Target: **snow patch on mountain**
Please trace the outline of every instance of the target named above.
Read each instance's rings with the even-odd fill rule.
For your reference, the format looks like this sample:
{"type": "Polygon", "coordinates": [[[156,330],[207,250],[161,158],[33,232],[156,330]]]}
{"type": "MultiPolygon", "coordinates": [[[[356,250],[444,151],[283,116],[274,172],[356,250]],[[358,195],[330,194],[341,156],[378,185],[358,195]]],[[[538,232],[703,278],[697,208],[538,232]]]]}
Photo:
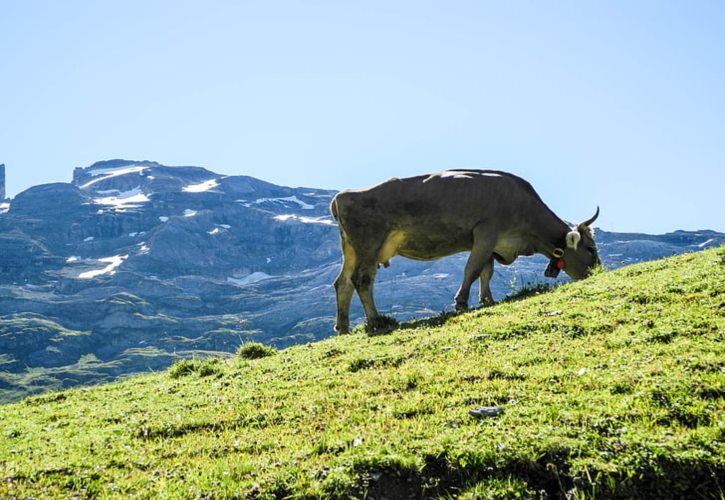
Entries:
{"type": "MultiPolygon", "coordinates": [[[[150,201],[146,193],[141,192],[140,186],[124,192],[119,192],[115,196],[111,196],[93,199],[94,203],[111,207],[117,210],[139,208],[141,204],[150,201]]],[[[101,194],[109,192],[110,191],[106,191],[101,194]]]]}
{"type": "Polygon", "coordinates": [[[99,259],[97,260],[100,262],[109,264],[107,266],[101,269],[83,272],[84,273],[80,273],[78,277],[82,279],[90,279],[101,275],[108,274],[115,274],[115,269],[119,267],[128,257],[128,255],[118,255],[99,259]]]}
{"type": "Polygon", "coordinates": [[[293,203],[298,205],[302,209],[306,210],[310,210],[315,208],[314,206],[304,202],[295,196],[288,196],[290,197],[272,198],[261,198],[251,202],[247,202],[246,200],[236,200],[239,202],[243,203],[245,207],[249,208],[253,205],[258,205],[266,203],[282,204],[293,203]]]}
{"type": "Polygon", "coordinates": [[[254,272],[249,275],[243,278],[239,278],[227,277],[227,282],[239,286],[245,286],[253,284],[262,281],[273,278],[274,277],[262,272],[254,272]]]}
{"type": "Polygon", "coordinates": [[[115,177],[135,173],[142,175],[143,171],[149,168],[148,166],[135,165],[131,166],[118,168],[103,168],[90,170],[88,173],[95,178],[81,186],[80,189],[85,189],[93,185],[115,177]]]}
{"type": "Polygon", "coordinates": [[[299,216],[292,214],[284,214],[282,215],[278,215],[272,218],[275,220],[284,222],[289,221],[295,221],[303,223],[312,224],[335,225],[331,218],[325,217],[311,217],[299,216]]]}
{"type": "Polygon", "coordinates": [[[211,190],[219,185],[217,179],[211,179],[201,183],[188,185],[182,188],[182,192],[197,193],[206,192],[211,190]]]}
{"type": "Polygon", "coordinates": [[[3,214],[9,211],[10,207],[10,204],[8,203],[0,203],[0,214],[3,214]]]}

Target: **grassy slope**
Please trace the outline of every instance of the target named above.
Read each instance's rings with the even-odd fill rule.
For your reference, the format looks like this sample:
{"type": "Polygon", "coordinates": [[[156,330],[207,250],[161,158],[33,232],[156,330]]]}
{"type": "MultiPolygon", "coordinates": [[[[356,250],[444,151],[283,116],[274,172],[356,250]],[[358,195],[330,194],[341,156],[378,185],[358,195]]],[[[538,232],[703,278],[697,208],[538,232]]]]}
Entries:
{"type": "Polygon", "coordinates": [[[137,377],[119,383],[37,396],[0,408],[0,496],[251,496],[390,497],[449,495],[469,497],[538,496],[657,497],[721,497],[725,489],[724,356],[725,308],[725,248],[620,269],[534,297],[460,315],[407,324],[390,334],[370,337],[360,333],[284,350],[271,357],[231,362],[199,361],[166,372],[137,377]],[[506,412],[492,419],[474,419],[467,412],[478,405],[502,405],[506,412]]]}

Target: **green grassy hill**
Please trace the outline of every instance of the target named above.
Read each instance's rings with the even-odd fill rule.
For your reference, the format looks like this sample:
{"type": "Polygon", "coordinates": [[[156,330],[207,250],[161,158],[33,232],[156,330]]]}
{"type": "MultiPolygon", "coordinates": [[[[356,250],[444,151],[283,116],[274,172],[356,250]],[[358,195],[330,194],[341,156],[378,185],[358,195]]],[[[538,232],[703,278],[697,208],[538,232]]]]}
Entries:
{"type": "Polygon", "coordinates": [[[168,371],[131,378],[123,382],[42,395],[0,407],[0,497],[313,497],[409,498],[443,496],[470,498],[533,497],[573,498],[722,498],[725,493],[725,348],[725,248],[623,268],[526,299],[510,301],[488,308],[406,324],[386,335],[369,336],[361,332],[270,354],[250,344],[237,359],[182,362],[168,371]],[[468,414],[479,405],[504,408],[498,416],[479,418],[468,414]]]}

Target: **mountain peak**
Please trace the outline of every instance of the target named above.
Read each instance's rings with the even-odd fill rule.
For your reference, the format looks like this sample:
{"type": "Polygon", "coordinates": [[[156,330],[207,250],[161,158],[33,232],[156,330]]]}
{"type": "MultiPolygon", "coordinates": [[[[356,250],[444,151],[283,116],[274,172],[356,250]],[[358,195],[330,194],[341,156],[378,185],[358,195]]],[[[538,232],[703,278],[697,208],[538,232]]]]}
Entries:
{"type": "Polygon", "coordinates": [[[83,168],[84,167],[78,167],[84,170],[94,170],[102,168],[121,168],[133,164],[138,165],[142,165],[150,167],[157,166],[162,166],[162,164],[154,161],[144,160],[138,161],[140,160],[114,159],[109,160],[104,160],[93,163],[91,166],[83,168]]]}

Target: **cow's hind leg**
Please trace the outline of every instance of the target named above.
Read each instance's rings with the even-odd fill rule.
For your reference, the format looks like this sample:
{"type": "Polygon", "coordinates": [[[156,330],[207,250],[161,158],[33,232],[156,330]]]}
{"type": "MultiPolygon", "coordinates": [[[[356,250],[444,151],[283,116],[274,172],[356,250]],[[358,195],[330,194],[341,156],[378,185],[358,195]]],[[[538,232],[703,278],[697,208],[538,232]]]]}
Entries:
{"type": "Polygon", "coordinates": [[[492,256],[484,266],[479,276],[480,288],[480,293],[479,300],[482,305],[492,305],[494,302],[490,288],[490,280],[493,274],[494,268],[494,260],[492,256]]]}
{"type": "Polygon", "coordinates": [[[461,286],[455,296],[455,309],[460,311],[468,309],[468,302],[471,286],[476,279],[480,276],[490,262],[492,267],[492,255],[495,239],[487,236],[482,228],[477,227],[474,231],[474,240],[472,248],[464,270],[464,277],[461,286]]]}
{"type": "Polygon", "coordinates": [[[353,247],[346,241],[344,236],[341,236],[342,241],[343,261],[341,270],[334,284],[336,290],[337,318],[335,329],[338,333],[342,334],[349,333],[349,310],[354,288],[352,279],[357,263],[357,258],[353,247]]]}
{"type": "Polygon", "coordinates": [[[377,263],[376,259],[365,258],[367,259],[361,259],[354,272],[353,271],[352,282],[358,294],[364,310],[367,322],[371,325],[375,323],[379,316],[377,309],[374,302],[373,291],[374,282],[377,271],[377,263]]]}

